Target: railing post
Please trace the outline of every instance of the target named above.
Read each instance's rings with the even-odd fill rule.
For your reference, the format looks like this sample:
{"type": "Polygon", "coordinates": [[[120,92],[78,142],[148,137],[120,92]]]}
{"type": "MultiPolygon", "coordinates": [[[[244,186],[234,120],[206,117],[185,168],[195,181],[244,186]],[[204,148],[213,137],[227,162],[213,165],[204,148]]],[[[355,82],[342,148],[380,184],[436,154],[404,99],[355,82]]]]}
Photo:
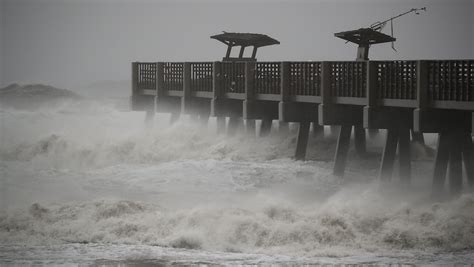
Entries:
{"type": "Polygon", "coordinates": [[[226,127],[226,119],[221,113],[219,106],[220,106],[219,99],[222,95],[223,90],[222,85],[222,77],[221,62],[220,61],[213,62],[212,81],[212,88],[213,98],[211,101],[211,116],[216,116],[217,130],[217,134],[221,134],[225,133],[226,127]]]}
{"type": "Polygon", "coordinates": [[[256,67],[255,62],[246,62],[245,65],[245,100],[254,100],[255,96],[255,69],[256,67]]]}
{"type": "Polygon", "coordinates": [[[281,82],[280,86],[281,86],[280,90],[281,94],[281,101],[283,102],[287,102],[289,101],[290,91],[290,62],[283,62],[282,61],[280,70],[281,74],[281,82]]]}
{"type": "Polygon", "coordinates": [[[245,99],[243,103],[243,118],[246,119],[246,123],[247,133],[252,136],[255,136],[256,133],[255,128],[255,104],[256,106],[255,99],[255,76],[256,66],[255,62],[245,62],[245,69],[244,73],[245,77],[245,99]]]}
{"type": "Polygon", "coordinates": [[[378,105],[377,101],[378,95],[378,90],[379,90],[377,82],[378,82],[378,69],[377,62],[371,61],[366,61],[366,77],[364,77],[366,80],[366,88],[367,106],[364,107],[363,116],[363,127],[368,128],[369,136],[374,137],[378,133],[378,129],[376,127],[372,127],[372,117],[373,117],[371,113],[378,112],[374,108],[378,105]]]}
{"type": "Polygon", "coordinates": [[[416,68],[417,88],[417,107],[421,109],[422,108],[427,108],[429,104],[428,91],[428,66],[426,61],[420,61],[422,60],[418,61],[417,62],[416,68]]]}
{"type": "Polygon", "coordinates": [[[367,63],[366,83],[366,84],[367,106],[371,107],[375,107],[377,104],[377,62],[371,61],[367,61],[366,65],[367,63]]]}
{"type": "Polygon", "coordinates": [[[321,82],[320,86],[321,90],[321,94],[322,104],[327,104],[331,103],[331,74],[331,66],[330,62],[325,62],[325,61],[321,63],[321,82]]]}
{"type": "Polygon", "coordinates": [[[164,63],[162,62],[157,62],[156,65],[156,96],[157,102],[164,94],[164,63]]]}
{"type": "Polygon", "coordinates": [[[190,96],[191,84],[191,65],[189,62],[185,62],[183,68],[183,95],[184,97],[188,97],[190,96]]]}
{"type": "Polygon", "coordinates": [[[191,96],[191,63],[187,62],[186,61],[183,65],[183,78],[182,76],[183,82],[183,93],[182,100],[181,111],[183,114],[190,113],[189,106],[189,100],[191,96]]]}
{"type": "Polygon", "coordinates": [[[138,86],[138,62],[132,62],[132,75],[131,82],[132,92],[132,96],[136,95],[137,94],[138,86]]]}
{"type": "Polygon", "coordinates": [[[254,111],[255,103],[255,69],[256,67],[255,62],[245,62],[245,68],[244,72],[245,80],[245,99],[243,103],[243,118],[246,119],[255,119],[255,109],[254,111]]]}
{"type": "Polygon", "coordinates": [[[378,112],[375,109],[377,105],[377,96],[378,98],[377,89],[378,91],[377,84],[377,62],[370,61],[366,61],[366,88],[367,106],[364,107],[363,114],[363,126],[369,129],[369,131],[374,131],[370,134],[374,136],[377,129],[377,127],[374,127],[373,123],[375,114],[373,114],[378,112]]]}
{"type": "Polygon", "coordinates": [[[325,125],[326,123],[327,117],[331,115],[327,112],[328,106],[331,102],[331,66],[330,62],[323,61],[321,64],[320,82],[321,98],[321,103],[318,107],[318,120],[320,125],[325,125]]]}
{"type": "Polygon", "coordinates": [[[419,60],[421,61],[417,61],[416,68],[416,88],[417,98],[416,96],[417,103],[417,107],[413,113],[413,128],[414,132],[422,132],[423,125],[425,120],[423,118],[426,113],[426,109],[429,107],[430,101],[428,93],[428,65],[427,61],[423,61],[419,60]]]}
{"type": "Polygon", "coordinates": [[[131,110],[140,110],[138,103],[138,64],[140,63],[136,62],[132,62],[131,69],[132,73],[131,82],[131,90],[132,90],[130,98],[130,106],[131,110]]]}
{"type": "Polygon", "coordinates": [[[217,62],[213,62],[212,82],[212,86],[213,98],[216,99],[220,97],[222,93],[221,78],[221,62],[215,61],[217,62]]]}
{"type": "Polygon", "coordinates": [[[280,123],[284,122],[288,122],[290,120],[289,115],[291,109],[289,101],[290,101],[290,80],[291,76],[290,69],[291,67],[290,62],[281,62],[280,69],[280,78],[281,76],[280,85],[280,100],[278,110],[279,114],[278,115],[280,123]]]}

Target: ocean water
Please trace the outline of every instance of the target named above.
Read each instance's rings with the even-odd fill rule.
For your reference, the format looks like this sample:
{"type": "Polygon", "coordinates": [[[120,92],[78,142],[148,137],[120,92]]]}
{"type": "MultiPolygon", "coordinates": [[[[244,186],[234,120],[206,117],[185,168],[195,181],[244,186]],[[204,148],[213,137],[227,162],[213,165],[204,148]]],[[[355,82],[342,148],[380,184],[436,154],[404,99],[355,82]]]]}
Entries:
{"type": "Polygon", "coordinates": [[[102,265],[138,266],[175,264],[190,265],[309,265],[332,264],[388,264],[449,265],[474,263],[474,195],[467,191],[459,197],[437,202],[430,199],[432,159],[422,148],[414,147],[413,182],[409,187],[400,186],[395,175],[391,183],[381,184],[376,180],[382,137],[370,143],[371,158],[358,158],[351,150],[347,173],[343,179],[331,175],[335,140],[329,136],[316,138],[311,137],[307,161],[295,161],[291,158],[295,145],[296,132],[281,134],[276,131],[266,138],[257,138],[240,133],[232,137],[217,135],[213,119],[206,128],[185,116],[175,124],[169,125],[169,114],[157,114],[151,125],[144,125],[144,113],[120,110],[109,104],[84,101],[31,111],[0,108],[0,265],[42,266],[57,265],[102,265]]]}

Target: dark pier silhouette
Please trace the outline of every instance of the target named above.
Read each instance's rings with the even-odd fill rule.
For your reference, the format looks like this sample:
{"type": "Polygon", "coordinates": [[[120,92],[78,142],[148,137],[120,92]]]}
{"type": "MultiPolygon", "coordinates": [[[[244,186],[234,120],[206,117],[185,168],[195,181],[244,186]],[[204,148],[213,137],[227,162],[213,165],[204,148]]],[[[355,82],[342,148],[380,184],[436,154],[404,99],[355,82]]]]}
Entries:
{"type": "MultiPolygon", "coordinates": [[[[238,120],[275,120],[300,123],[295,158],[304,160],[311,121],[323,125],[336,125],[341,127],[335,156],[334,175],[343,175],[352,128],[355,134],[355,146],[361,153],[365,150],[366,134],[364,129],[388,129],[380,171],[381,179],[390,179],[398,146],[401,179],[405,182],[410,181],[410,131],[417,133],[438,133],[439,137],[433,177],[434,191],[442,190],[449,164],[449,189],[454,193],[460,192],[462,180],[462,162],[464,162],[469,184],[474,185],[474,167],[472,155],[471,123],[474,110],[474,60],[420,60],[416,61],[274,62],[182,62],[132,63],[132,109],[137,110],[173,113],[174,119],[181,113],[197,115],[204,122],[211,116],[231,118],[227,130],[231,133],[239,123],[238,120]]],[[[223,131],[224,122],[218,120],[219,131],[223,131]]]]}
{"type": "MultiPolygon", "coordinates": [[[[147,118],[151,118],[155,112],[171,113],[172,121],[178,119],[180,114],[190,114],[205,124],[210,116],[217,117],[217,132],[232,135],[245,121],[246,129],[251,135],[256,133],[255,120],[261,120],[260,136],[265,136],[271,129],[272,121],[279,120],[281,130],[288,130],[288,123],[299,123],[299,128],[294,158],[304,161],[311,125],[315,134],[321,133],[323,125],[338,126],[339,130],[333,170],[334,175],[343,177],[352,133],[356,152],[362,156],[366,155],[366,143],[374,132],[383,129],[387,131],[380,169],[380,179],[387,181],[391,180],[398,149],[399,177],[402,184],[409,184],[411,179],[411,169],[410,140],[424,144],[423,133],[438,133],[438,140],[433,175],[433,197],[442,194],[448,176],[450,194],[456,195],[461,192],[463,181],[463,162],[469,187],[474,187],[474,167],[472,145],[472,113],[474,109],[474,60],[430,60],[368,61],[368,52],[370,45],[396,41],[393,37],[384,34],[379,31],[386,21],[372,27],[339,33],[335,36],[359,45],[356,61],[311,61],[257,62],[256,57],[257,48],[280,43],[267,35],[244,33],[225,33],[211,37],[229,46],[223,61],[207,62],[132,62],[132,89],[131,104],[132,110],[147,111],[147,118]],[[230,58],[230,50],[236,46],[240,46],[239,57],[230,58]],[[253,45],[252,57],[243,57],[245,48],[253,45]],[[229,121],[226,130],[226,117],[229,121]]],[[[426,9],[413,9],[405,14],[426,9]]]]}

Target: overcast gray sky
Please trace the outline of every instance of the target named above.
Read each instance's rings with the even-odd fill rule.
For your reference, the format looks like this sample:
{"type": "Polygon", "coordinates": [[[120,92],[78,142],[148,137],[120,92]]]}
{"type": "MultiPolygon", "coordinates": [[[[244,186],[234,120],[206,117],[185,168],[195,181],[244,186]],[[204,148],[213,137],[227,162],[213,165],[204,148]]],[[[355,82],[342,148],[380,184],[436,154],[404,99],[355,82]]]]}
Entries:
{"type": "Polygon", "coordinates": [[[224,31],[265,33],[279,40],[281,45],[263,48],[258,53],[259,60],[354,60],[356,52],[356,46],[335,38],[332,33],[368,26],[376,21],[385,19],[412,8],[426,6],[429,11],[419,16],[410,14],[395,21],[396,52],[390,49],[390,43],[372,47],[369,56],[373,60],[397,59],[474,59],[474,0],[348,0],[318,1],[300,0],[286,1],[270,0],[240,1],[232,0],[212,1],[184,0],[174,1],[116,0],[0,0],[0,60],[0,85],[4,86],[12,82],[43,83],[65,88],[77,88],[98,81],[130,79],[130,61],[206,61],[221,60],[226,48],[208,36],[224,31]]]}

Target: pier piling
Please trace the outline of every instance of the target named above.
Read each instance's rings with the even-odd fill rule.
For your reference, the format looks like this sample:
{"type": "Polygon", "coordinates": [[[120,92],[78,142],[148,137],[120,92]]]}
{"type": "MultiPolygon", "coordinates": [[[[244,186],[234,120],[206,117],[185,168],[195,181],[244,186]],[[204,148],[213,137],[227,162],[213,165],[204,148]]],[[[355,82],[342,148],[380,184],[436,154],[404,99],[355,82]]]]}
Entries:
{"type": "Polygon", "coordinates": [[[387,129],[385,145],[380,166],[380,179],[386,181],[391,180],[398,147],[399,175],[402,183],[409,183],[411,178],[410,133],[412,142],[424,144],[423,133],[435,133],[439,135],[434,163],[432,192],[434,196],[442,195],[447,179],[449,183],[449,192],[455,195],[462,192],[464,168],[469,187],[474,187],[474,158],[471,132],[474,107],[474,60],[446,60],[362,61],[258,62],[253,58],[244,61],[231,58],[222,62],[132,62],[132,89],[130,101],[132,110],[146,112],[146,120],[150,121],[156,112],[171,113],[170,123],[176,121],[181,114],[195,115],[202,124],[206,124],[209,116],[216,117],[217,132],[233,135],[245,120],[246,131],[255,137],[255,120],[261,120],[259,132],[262,137],[268,134],[273,120],[279,120],[280,134],[289,133],[287,123],[300,123],[294,158],[300,160],[305,158],[311,124],[313,135],[320,136],[324,126],[330,126],[331,132],[340,127],[335,153],[333,173],[337,176],[342,176],[345,170],[351,135],[353,128],[355,149],[358,155],[366,155],[367,131],[370,136],[381,129],[387,129]],[[229,121],[226,131],[226,117],[229,121]]]}

